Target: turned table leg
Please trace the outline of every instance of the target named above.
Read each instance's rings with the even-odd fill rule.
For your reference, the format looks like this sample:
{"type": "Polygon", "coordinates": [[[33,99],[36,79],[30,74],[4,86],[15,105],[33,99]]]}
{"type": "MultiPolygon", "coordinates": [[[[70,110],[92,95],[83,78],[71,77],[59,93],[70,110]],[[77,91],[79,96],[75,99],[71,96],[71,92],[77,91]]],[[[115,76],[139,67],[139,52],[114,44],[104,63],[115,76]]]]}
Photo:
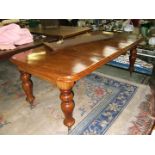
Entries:
{"type": "Polygon", "coordinates": [[[74,125],[75,121],[75,120],[72,116],[72,115],[74,108],[75,104],[74,106],[73,95],[72,88],[74,84],[74,82],[64,83],[66,82],[57,82],[57,86],[59,87],[61,93],[60,94],[61,104],[61,108],[63,112],[65,117],[64,120],[64,126],[65,124],[68,128],[69,129],[74,125]]]}
{"type": "Polygon", "coordinates": [[[35,98],[33,95],[33,89],[32,91],[33,87],[33,84],[31,80],[31,74],[21,71],[20,70],[21,75],[22,85],[24,91],[26,95],[26,100],[31,104],[29,105],[34,106],[33,102],[35,98]]]}
{"type": "Polygon", "coordinates": [[[134,70],[134,66],[137,56],[137,52],[136,48],[134,48],[130,50],[129,62],[130,62],[129,68],[130,74],[131,75],[134,70]]]}

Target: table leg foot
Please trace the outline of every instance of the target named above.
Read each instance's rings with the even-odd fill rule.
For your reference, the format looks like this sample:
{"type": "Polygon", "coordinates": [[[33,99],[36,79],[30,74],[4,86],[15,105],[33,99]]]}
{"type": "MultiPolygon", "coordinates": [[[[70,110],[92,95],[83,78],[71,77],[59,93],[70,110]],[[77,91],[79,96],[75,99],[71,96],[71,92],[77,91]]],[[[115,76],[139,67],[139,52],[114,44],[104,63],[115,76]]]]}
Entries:
{"type": "Polygon", "coordinates": [[[61,104],[61,108],[63,112],[65,117],[64,120],[64,126],[65,124],[68,128],[69,131],[70,129],[74,124],[75,122],[75,120],[72,116],[72,115],[74,108],[75,104],[74,106],[73,95],[72,88],[74,84],[73,82],[69,83],[65,83],[59,82],[57,84],[60,89],[61,95],[60,93],[61,104]]]}
{"type": "Polygon", "coordinates": [[[28,101],[29,102],[31,106],[35,106],[34,101],[35,97],[33,95],[33,89],[32,91],[33,87],[33,84],[31,80],[31,74],[21,71],[20,70],[21,75],[22,85],[24,91],[26,95],[26,101],[28,101]]]}
{"type": "Polygon", "coordinates": [[[36,104],[30,103],[30,107],[32,111],[36,106],[36,104]]]}
{"type": "Polygon", "coordinates": [[[134,66],[137,56],[137,52],[136,48],[134,48],[130,50],[130,54],[129,59],[130,64],[129,67],[130,75],[131,77],[133,70],[134,72],[134,66]]]}

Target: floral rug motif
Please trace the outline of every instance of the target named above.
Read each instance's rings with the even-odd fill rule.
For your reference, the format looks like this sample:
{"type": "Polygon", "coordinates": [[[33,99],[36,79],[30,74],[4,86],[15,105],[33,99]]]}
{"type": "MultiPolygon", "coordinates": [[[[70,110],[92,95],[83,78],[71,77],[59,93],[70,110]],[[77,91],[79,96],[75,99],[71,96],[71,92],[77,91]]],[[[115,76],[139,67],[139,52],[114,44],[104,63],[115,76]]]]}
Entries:
{"type": "Polygon", "coordinates": [[[131,124],[133,124],[129,127],[128,132],[129,135],[140,135],[138,134],[145,135],[150,134],[152,129],[151,127],[153,127],[154,123],[154,121],[152,119],[151,120],[149,115],[150,111],[150,104],[149,104],[151,101],[152,96],[150,95],[146,95],[146,100],[139,105],[138,110],[139,108],[139,112],[135,117],[135,119],[131,121],[131,124]]]}
{"type": "MultiPolygon", "coordinates": [[[[135,64],[135,71],[139,73],[142,73],[150,75],[152,74],[153,66],[151,63],[148,63],[138,58],[137,57],[135,64]]],[[[130,68],[129,67],[129,54],[125,54],[127,55],[122,55],[108,63],[110,65],[126,69],[130,68]]]]}
{"type": "MultiPolygon", "coordinates": [[[[135,83],[102,74],[102,73],[95,72],[78,81],[73,89],[74,93],[75,108],[73,114],[76,122],[69,134],[85,135],[96,134],[106,134],[110,135],[115,134],[148,134],[152,126],[153,121],[148,117],[149,113],[149,109],[148,107],[150,92],[148,86],[136,84],[135,83]]],[[[63,124],[64,115],[63,114],[60,107],[60,101],[59,97],[60,93],[56,86],[32,76],[32,80],[34,84],[34,94],[36,98],[35,102],[39,104],[31,111],[29,104],[25,100],[25,96],[21,87],[21,82],[19,78],[19,74],[15,66],[5,62],[1,64],[0,73],[0,134],[6,135],[9,134],[32,134],[36,135],[41,134],[68,134],[68,130],[63,124]]]]}
{"type": "Polygon", "coordinates": [[[115,80],[100,76],[97,74],[90,74],[92,75],[88,75],[84,80],[84,84],[85,83],[87,89],[85,93],[91,98],[91,103],[88,104],[93,105],[97,105],[96,107],[94,106],[91,112],[73,129],[70,134],[104,134],[109,127],[112,123],[119,115],[123,110],[132,98],[137,89],[137,87],[136,86],[121,82],[115,80]]]}

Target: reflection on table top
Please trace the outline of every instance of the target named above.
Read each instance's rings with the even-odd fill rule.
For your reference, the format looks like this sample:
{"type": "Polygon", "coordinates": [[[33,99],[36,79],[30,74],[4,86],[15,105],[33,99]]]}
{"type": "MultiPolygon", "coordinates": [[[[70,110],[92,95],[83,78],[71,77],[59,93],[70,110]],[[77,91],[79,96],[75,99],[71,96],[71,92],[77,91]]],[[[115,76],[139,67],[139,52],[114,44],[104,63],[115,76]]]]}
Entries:
{"type": "MultiPolygon", "coordinates": [[[[11,60],[14,63],[21,67],[22,69],[27,70],[37,76],[37,74],[42,75],[46,74],[46,79],[54,81],[59,80],[73,80],[75,81],[88,74],[95,70],[95,69],[112,60],[128,50],[135,47],[142,39],[135,35],[133,35],[128,33],[112,34],[114,35],[109,34],[105,34],[101,33],[105,38],[105,39],[98,40],[96,41],[94,40],[90,42],[86,42],[82,43],[72,46],[71,45],[64,48],[60,48],[56,50],[53,50],[52,47],[47,46],[43,46],[18,54],[14,55],[11,60]]],[[[90,39],[94,34],[91,36],[90,34],[90,39]]]]}
{"type": "Polygon", "coordinates": [[[0,50],[0,60],[5,59],[7,59],[13,55],[17,53],[19,53],[23,51],[31,49],[42,45],[44,41],[45,41],[49,40],[50,42],[55,41],[59,40],[58,39],[54,37],[49,37],[51,38],[39,39],[33,41],[35,42],[25,44],[23,45],[18,46],[14,49],[10,50],[0,50]]]}

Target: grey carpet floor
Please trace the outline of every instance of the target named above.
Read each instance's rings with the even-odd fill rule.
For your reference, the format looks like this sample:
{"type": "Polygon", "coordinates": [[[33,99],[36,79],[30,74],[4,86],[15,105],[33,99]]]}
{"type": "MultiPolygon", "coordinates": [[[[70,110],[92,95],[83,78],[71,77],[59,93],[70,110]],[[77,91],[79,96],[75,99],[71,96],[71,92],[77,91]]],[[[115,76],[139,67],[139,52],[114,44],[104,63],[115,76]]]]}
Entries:
{"type": "Polygon", "coordinates": [[[130,74],[128,70],[123,69],[115,67],[113,67],[109,65],[105,65],[103,66],[96,71],[106,74],[110,76],[121,78],[132,82],[139,83],[148,84],[148,79],[149,81],[150,76],[147,75],[134,72],[133,72],[131,77],[130,74]]]}
{"type": "MultiPolygon", "coordinates": [[[[18,71],[13,64],[8,61],[0,61],[0,83],[5,84],[5,81],[10,81],[11,79],[10,85],[4,90],[3,90],[4,88],[3,86],[1,91],[3,92],[2,94],[3,96],[0,94],[0,98],[3,97],[3,98],[5,101],[5,96],[7,100],[7,95],[4,95],[5,93],[5,91],[9,91],[10,95],[14,94],[11,92],[15,91],[18,92],[17,90],[12,89],[10,88],[14,88],[14,84],[16,89],[17,88],[21,93],[21,86],[19,85],[15,85],[17,82],[15,81],[19,80],[17,77],[18,71]]],[[[142,74],[136,73],[134,72],[130,77],[129,71],[114,67],[106,65],[103,66],[96,71],[103,73],[112,77],[118,78],[122,78],[122,79],[137,83],[138,84],[143,83],[147,84],[148,82],[149,76],[142,74]]],[[[34,94],[38,94],[37,92],[41,89],[39,83],[45,83],[48,87],[48,83],[45,81],[37,79],[36,81],[37,82],[33,84],[37,86],[38,87],[34,87],[34,94]]],[[[6,104],[3,106],[4,107],[0,109],[0,114],[3,114],[5,109],[6,107],[7,109],[8,104],[6,104]]],[[[28,108],[27,103],[25,100],[21,100],[26,104],[21,104],[22,107],[26,106],[27,107],[29,111],[29,106],[28,108]]],[[[17,105],[15,107],[19,105],[13,102],[8,102],[8,103],[17,105]]],[[[51,97],[49,97],[49,101],[51,101],[51,97]]],[[[31,112],[33,116],[34,116],[34,113],[31,112]]],[[[44,110],[44,108],[41,108],[41,110],[44,110]]],[[[39,119],[37,122],[41,123],[40,122],[39,119]]],[[[13,125],[16,126],[15,122],[13,125]]],[[[51,115],[49,117],[51,120],[51,115]]],[[[20,109],[20,113],[22,113],[21,111],[20,109]]],[[[50,94],[54,95],[53,93],[50,94]]],[[[43,131],[47,131],[47,128],[46,130],[43,131]]],[[[16,118],[17,117],[13,118],[16,119],[16,118]]],[[[62,121],[59,122],[62,123],[62,121]]],[[[34,78],[36,77],[31,77],[34,78]]],[[[46,102],[49,103],[51,102],[46,102]]],[[[56,131],[58,130],[53,130],[56,131]]],[[[19,95],[21,95],[20,93],[19,95]]],[[[55,103],[57,103],[56,101],[55,103]]],[[[2,105],[0,106],[2,107],[2,105]]],[[[35,119],[34,121],[36,121],[35,119]]],[[[43,122],[42,120],[41,122],[43,122]]],[[[46,124],[45,126],[47,126],[46,124]]],[[[45,86],[46,88],[46,85],[45,86]]],[[[51,90],[50,91],[51,93],[51,90]]],[[[24,112],[25,114],[25,111],[24,112]]]]}

